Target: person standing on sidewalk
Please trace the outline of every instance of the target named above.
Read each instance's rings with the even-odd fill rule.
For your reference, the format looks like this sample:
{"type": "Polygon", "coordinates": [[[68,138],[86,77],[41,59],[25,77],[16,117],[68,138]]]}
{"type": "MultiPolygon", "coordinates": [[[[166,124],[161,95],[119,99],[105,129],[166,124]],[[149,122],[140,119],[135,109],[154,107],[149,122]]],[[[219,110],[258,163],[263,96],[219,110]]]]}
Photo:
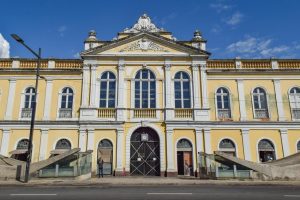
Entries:
{"type": "Polygon", "coordinates": [[[98,159],[98,167],[99,175],[98,173],[100,179],[100,175],[103,179],[103,162],[104,164],[103,159],[98,159]]]}

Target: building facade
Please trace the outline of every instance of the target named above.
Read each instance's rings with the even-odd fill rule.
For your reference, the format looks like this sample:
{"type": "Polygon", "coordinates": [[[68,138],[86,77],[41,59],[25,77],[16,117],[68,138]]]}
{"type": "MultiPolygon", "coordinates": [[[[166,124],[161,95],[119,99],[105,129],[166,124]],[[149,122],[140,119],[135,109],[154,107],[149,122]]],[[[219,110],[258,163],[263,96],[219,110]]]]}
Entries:
{"type": "Polygon", "coordinates": [[[142,15],[132,28],[127,28],[110,41],[97,40],[95,31],[91,31],[84,44],[84,50],[81,54],[81,60],[42,59],[40,72],[43,78],[39,82],[39,86],[36,96],[34,85],[37,61],[28,59],[0,59],[0,154],[24,160],[28,141],[32,102],[37,101],[36,124],[33,139],[33,161],[40,161],[67,149],[78,148],[82,151],[93,150],[93,171],[96,172],[98,158],[104,159],[105,173],[118,175],[125,172],[129,175],[192,175],[197,170],[198,152],[204,152],[210,154],[216,151],[223,151],[244,159],[256,162],[264,162],[284,157],[295,153],[300,150],[300,60],[264,59],[209,59],[210,53],[206,51],[206,41],[197,30],[190,41],[179,41],[169,32],[155,26],[147,15],[142,15]]]}

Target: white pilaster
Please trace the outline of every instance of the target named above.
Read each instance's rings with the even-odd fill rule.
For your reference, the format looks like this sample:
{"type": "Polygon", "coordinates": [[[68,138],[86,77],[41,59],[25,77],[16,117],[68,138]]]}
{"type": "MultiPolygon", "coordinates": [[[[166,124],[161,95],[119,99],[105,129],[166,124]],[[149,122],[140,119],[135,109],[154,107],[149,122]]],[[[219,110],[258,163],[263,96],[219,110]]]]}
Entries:
{"type": "Polygon", "coordinates": [[[287,129],[280,129],[281,138],[283,151],[283,156],[285,157],[290,155],[289,145],[287,129]]]}
{"type": "Polygon", "coordinates": [[[44,113],[43,120],[49,120],[50,118],[50,114],[51,104],[52,106],[51,101],[52,95],[53,81],[48,79],[46,81],[46,91],[44,107],[44,113]]]}
{"type": "Polygon", "coordinates": [[[10,137],[10,130],[8,129],[3,129],[2,134],[1,149],[1,150],[0,154],[4,156],[8,156],[8,149],[10,137]]]}
{"type": "MultiPolygon", "coordinates": [[[[202,99],[202,108],[206,109],[209,108],[209,104],[207,90],[207,79],[206,68],[206,64],[202,64],[200,65],[201,71],[201,83],[202,99]]],[[[196,83],[199,84],[199,83],[200,82],[196,83]]]]}
{"type": "Polygon", "coordinates": [[[125,100],[124,96],[125,90],[124,91],[125,87],[124,74],[125,67],[122,60],[121,60],[118,66],[118,82],[117,89],[118,93],[117,100],[117,120],[119,121],[123,121],[125,116],[125,103],[124,105],[125,100]]]}
{"type": "Polygon", "coordinates": [[[92,108],[96,107],[96,69],[97,65],[92,65],[91,68],[91,78],[90,89],[91,87],[90,92],[91,92],[90,97],[90,107],[94,107],[92,108]]]}
{"type": "Polygon", "coordinates": [[[244,91],[244,87],[243,80],[238,79],[237,81],[238,91],[239,102],[240,114],[240,119],[241,121],[245,121],[247,120],[246,107],[245,96],[244,91]]]}
{"type": "Polygon", "coordinates": [[[87,150],[94,150],[94,129],[88,129],[88,139],[87,150]]]}
{"type": "Polygon", "coordinates": [[[16,80],[14,79],[10,79],[9,82],[8,99],[7,104],[6,111],[4,119],[6,120],[10,120],[12,119],[12,115],[14,103],[15,95],[16,84],[16,80]]]}
{"type": "Polygon", "coordinates": [[[175,152],[174,146],[173,133],[173,129],[171,129],[167,128],[166,132],[167,140],[167,172],[175,172],[174,157],[174,150],[175,152]]]}
{"type": "Polygon", "coordinates": [[[243,142],[243,148],[245,160],[251,161],[251,148],[250,144],[249,129],[241,129],[241,131],[243,142]]]}
{"type": "Polygon", "coordinates": [[[82,92],[82,107],[87,107],[88,105],[89,89],[89,65],[85,64],[83,67],[83,79],[82,83],[83,81],[82,92]]]}
{"type": "Polygon", "coordinates": [[[199,65],[195,64],[196,65],[192,65],[193,87],[193,96],[194,108],[196,109],[200,109],[200,95],[199,82],[200,84],[199,77],[199,65]]]}
{"type": "Polygon", "coordinates": [[[197,129],[195,130],[196,138],[196,146],[197,156],[199,152],[203,152],[204,151],[203,148],[203,133],[201,129],[197,129]]]}
{"type": "Polygon", "coordinates": [[[276,79],[273,80],[274,84],[275,90],[276,101],[278,113],[278,120],[281,121],[285,121],[285,115],[284,111],[282,95],[281,90],[280,80],[276,79]]]}
{"type": "Polygon", "coordinates": [[[174,101],[174,99],[171,92],[172,88],[171,79],[171,75],[170,71],[171,65],[169,64],[165,64],[164,68],[165,76],[165,93],[164,91],[165,97],[164,96],[165,101],[165,105],[166,111],[165,116],[166,120],[172,120],[174,115],[174,112],[172,106],[172,101],[174,101]]]}
{"type": "Polygon", "coordinates": [[[87,132],[86,134],[86,129],[80,129],[79,132],[79,147],[81,152],[85,152],[87,148],[86,142],[87,132]]]}
{"type": "Polygon", "coordinates": [[[47,145],[48,147],[47,143],[48,145],[48,129],[41,129],[41,137],[40,146],[39,161],[44,160],[46,159],[47,145]]]}
{"type": "Polygon", "coordinates": [[[19,68],[20,65],[20,61],[18,60],[13,60],[12,64],[12,68],[19,68]]]}
{"type": "Polygon", "coordinates": [[[203,128],[204,136],[204,141],[205,153],[210,154],[212,153],[211,144],[211,129],[209,128],[205,128],[204,130],[203,128]]]}
{"type": "Polygon", "coordinates": [[[122,171],[123,169],[123,161],[124,157],[123,155],[124,147],[123,142],[124,144],[124,130],[122,129],[117,129],[117,166],[116,170],[118,171],[122,171]]]}

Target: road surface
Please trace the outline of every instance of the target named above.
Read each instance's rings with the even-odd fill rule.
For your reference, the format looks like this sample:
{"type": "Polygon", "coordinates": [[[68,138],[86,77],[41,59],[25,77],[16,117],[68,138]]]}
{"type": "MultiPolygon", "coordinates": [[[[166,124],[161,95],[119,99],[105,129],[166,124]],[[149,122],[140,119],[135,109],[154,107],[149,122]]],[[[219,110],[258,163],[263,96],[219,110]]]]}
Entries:
{"type": "Polygon", "coordinates": [[[247,200],[275,200],[279,199],[290,200],[300,200],[300,187],[298,186],[252,186],[237,186],[203,185],[182,186],[162,185],[158,186],[47,186],[49,187],[41,186],[40,187],[34,186],[0,186],[0,200],[12,199],[15,200],[45,200],[50,199],[69,200],[86,200],[93,199],[97,200],[106,199],[124,199],[133,200],[140,199],[159,200],[170,199],[174,200],[178,199],[183,200],[197,199],[208,200],[212,199],[227,200],[247,200]]]}

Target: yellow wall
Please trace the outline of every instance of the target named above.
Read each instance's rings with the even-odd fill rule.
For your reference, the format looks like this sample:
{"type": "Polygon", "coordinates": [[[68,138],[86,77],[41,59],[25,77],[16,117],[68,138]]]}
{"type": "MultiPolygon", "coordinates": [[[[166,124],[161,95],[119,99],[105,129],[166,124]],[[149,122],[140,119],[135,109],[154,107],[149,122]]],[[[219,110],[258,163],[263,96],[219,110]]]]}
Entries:
{"type": "Polygon", "coordinates": [[[236,149],[237,158],[238,157],[244,159],[243,141],[242,138],[240,130],[236,129],[237,130],[221,130],[213,129],[215,130],[211,130],[211,143],[212,151],[218,151],[219,149],[219,145],[222,139],[229,139],[234,142],[236,149]]]}
{"type": "Polygon", "coordinates": [[[255,130],[253,129],[249,131],[250,143],[251,149],[251,153],[252,161],[259,162],[258,155],[258,144],[261,139],[268,139],[273,143],[275,150],[276,155],[276,159],[279,159],[283,157],[283,153],[282,148],[281,138],[279,130],[255,130]]]}
{"type": "Polygon", "coordinates": [[[300,130],[288,130],[288,137],[290,150],[290,154],[298,153],[297,152],[297,142],[300,142],[300,130]]]}
{"type": "Polygon", "coordinates": [[[0,93],[0,120],[3,120],[5,115],[7,104],[8,95],[9,87],[9,81],[7,80],[0,80],[0,86],[1,84],[0,93]]]}

